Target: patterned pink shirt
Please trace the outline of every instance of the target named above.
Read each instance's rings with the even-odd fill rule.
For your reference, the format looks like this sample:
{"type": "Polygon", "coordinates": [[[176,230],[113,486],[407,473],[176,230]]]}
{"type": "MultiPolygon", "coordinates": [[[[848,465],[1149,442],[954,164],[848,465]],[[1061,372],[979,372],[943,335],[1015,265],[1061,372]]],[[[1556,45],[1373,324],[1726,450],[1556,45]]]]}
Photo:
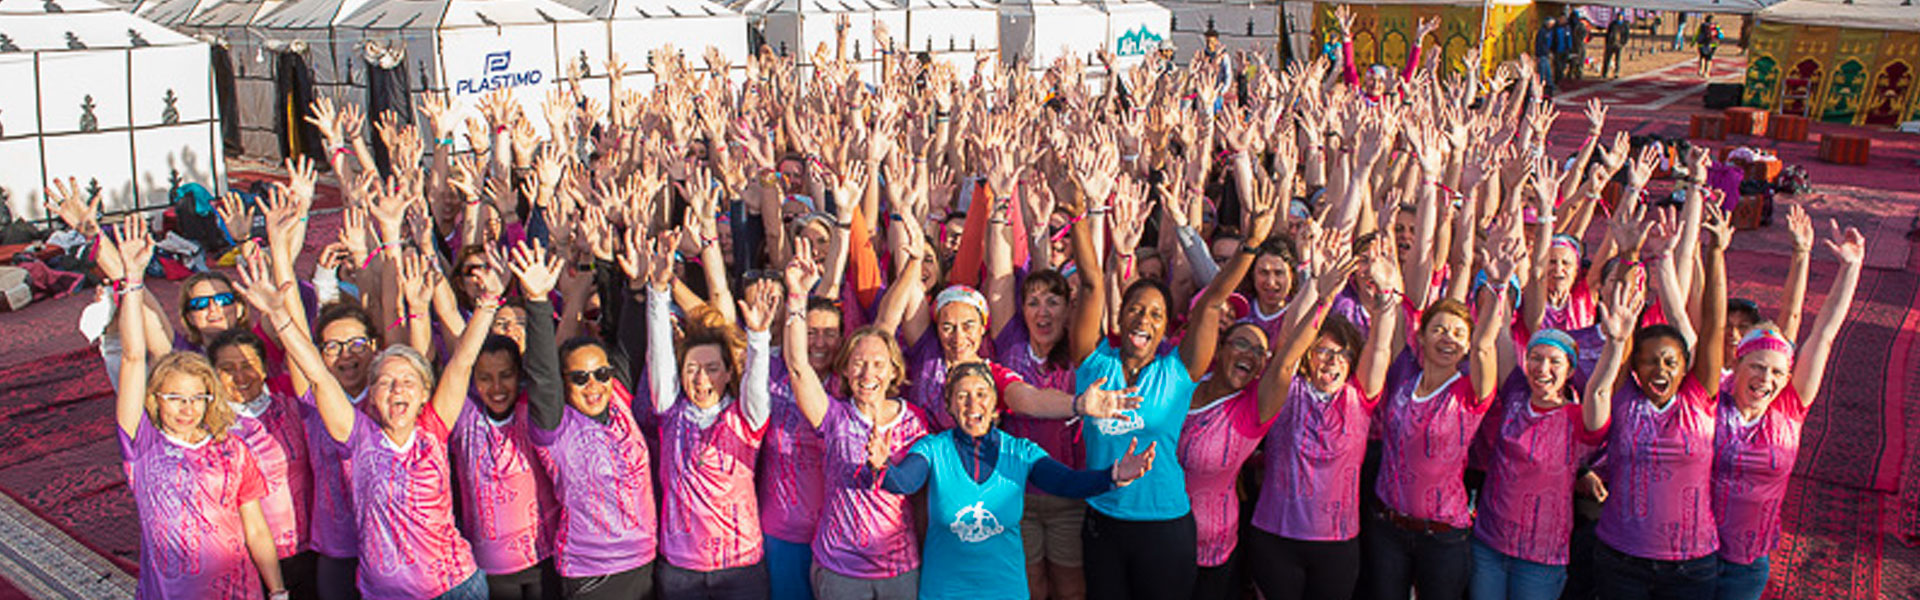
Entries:
{"type": "Polygon", "coordinates": [[[418,416],[418,425],[405,442],[395,445],[368,414],[356,411],[351,434],[346,442],[335,442],[351,457],[350,479],[354,492],[355,524],[361,533],[358,585],[363,597],[373,600],[431,598],[441,595],[474,575],[477,570],[470,545],[455,526],[452,509],[451,468],[447,444],[450,431],[430,405],[418,416]]]}
{"type": "Polygon", "coordinates": [[[274,540],[277,556],[283,559],[307,550],[309,541],[308,529],[312,498],[312,475],[302,413],[306,409],[290,396],[269,392],[238,410],[240,414],[229,434],[239,437],[255,458],[267,484],[267,495],[259,501],[263,515],[274,540]],[[257,416],[247,416],[251,410],[258,410],[257,416]]]}
{"type": "Polygon", "coordinates": [[[1749,564],[1769,554],[1778,544],[1781,523],[1779,514],[1789,477],[1796,461],[1802,428],[1808,412],[1795,388],[1791,384],[1779,392],[1759,419],[1749,423],[1742,417],[1731,398],[1731,380],[1722,384],[1722,397],[1729,400],[1720,403],[1715,435],[1715,456],[1712,474],[1712,510],[1718,521],[1721,557],[1729,562],[1749,564]]]}
{"type": "Polygon", "coordinates": [[[1188,412],[1179,442],[1178,459],[1183,470],[1197,528],[1198,564],[1204,567],[1220,566],[1233,554],[1238,537],[1239,501],[1236,485],[1240,468],[1258,445],[1274,421],[1259,422],[1259,380],[1255,379],[1240,391],[1188,412]]]}
{"type": "Polygon", "coordinates": [[[129,438],[122,427],[115,427],[127,480],[141,518],[140,572],[135,597],[141,600],[263,597],[261,582],[247,550],[240,509],[243,504],[263,498],[268,489],[251,453],[237,436],[189,445],[166,436],[143,414],[133,437],[129,438]]]}
{"type": "Polygon", "coordinates": [[[1717,406],[1690,373],[1665,409],[1657,409],[1635,384],[1629,383],[1616,392],[1612,407],[1605,480],[1609,491],[1596,532],[1601,541],[1624,554],[1655,560],[1690,560],[1712,554],[1720,547],[1710,501],[1717,406]]]}
{"type": "MultiPolygon", "coordinates": [[[[1070,366],[1054,368],[1047,366],[1044,358],[1034,354],[1027,329],[1021,317],[1016,316],[995,340],[995,353],[1001,365],[1015,373],[1027,382],[1039,388],[1056,390],[1072,394],[1074,390],[1073,370],[1070,366]]],[[[1002,415],[1002,428],[1010,434],[1033,442],[1038,445],[1057,461],[1076,470],[1084,465],[1084,450],[1078,438],[1079,426],[1077,422],[1069,423],[1067,419],[1047,419],[1010,413],[1002,415]]],[[[1040,493],[1036,487],[1028,485],[1028,493],[1040,493]]]]}
{"type": "Polygon", "coordinates": [[[536,452],[553,482],[555,496],[561,507],[555,533],[555,548],[559,572],[566,577],[587,577],[619,573],[646,565],[656,557],[657,514],[649,465],[649,452],[630,407],[631,395],[617,379],[611,382],[615,395],[608,405],[605,425],[569,406],[562,408],[562,417],[556,430],[529,428],[536,452]]]}
{"type": "Polygon", "coordinates": [[[1294,374],[1288,387],[1288,399],[1265,436],[1265,477],[1251,523],[1259,529],[1289,539],[1309,541],[1344,541],[1358,536],[1360,470],[1377,401],[1366,397],[1352,379],[1330,394],[1322,396],[1303,378],[1294,374]]]}
{"type": "MultiPolygon", "coordinates": [[[[332,438],[314,405],[313,395],[309,392],[300,397],[305,425],[306,443],[310,453],[310,467],[312,475],[312,496],[309,545],[316,552],[333,558],[348,559],[359,557],[359,532],[355,525],[352,492],[345,473],[351,468],[350,459],[342,447],[332,438]]],[[[361,398],[355,397],[356,411],[363,410],[358,407],[361,398]]]]}
{"type": "MultiPolygon", "coordinates": [[[[770,364],[770,395],[771,407],[768,425],[765,430],[757,475],[760,524],[766,535],[791,543],[807,544],[812,541],[820,514],[824,494],[821,469],[824,440],[805,418],[794,401],[788,372],[783,361],[776,357],[770,364]]],[[[835,385],[829,381],[825,384],[830,390],[835,385]]]]}
{"type": "Polygon", "coordinates": [[[752,565],[760,561],[764,552],[752,471],[766,426],[755,427],[744,413],[742,401],[729,399],[711,424],[703,428],[691,414],[696,408],[683,396],[662,417],[661,484],[665,489],[662,516],[662,552],[672,566],[699,571],[711,571],[752,565]]]}
{"type": "Polygon", "coordinates": [[[1467,495],[1462,478],[1468,451],[1480,424],[1492,403],[1492,397],[1475,399],[1472,379],[1458,372],[1427,397],[1414,395],[1423,370],[1416,364],[1411,368],[1399,370],[1399,381],[1390,381],[1381,419],[1383,446],[1382,463],[1375,490],[1387,508],[1409,517],[1445,523],[1459,529],[1471,526],[1467,495]]]}
{"type": "Polygon", "coordinates": [[[553,529],[558,510],[551,484],[535,452],[529,433],[530,421],[524,399],[518,402],[506,419],[497,422],[481,408],[480,400],[470,396],[461,411],[450,437],[452,459],[459,485],[461,528],[472,547],[478,568],[494,576],[520,572],[551,556],[553,529]]]}
{"type": "MultiPolygon", "coordinates": [[[[876,579],[893,577],[919,567],[918,540],[907,498],[881,489],[879,476],[868,464],[867,442],[874,425],[849,402],[833,400],[819,428],[826,441],[824,469],[825,499],[821,524],[812,542],[813,558],[818,565],[845,577],[876,579]]],[[[893,456],[905,455],[915,441],[928,433],[926,422],[910,404],[902,403],[903,409],[892,422],[879,426],[879,434],[887,436],[893,456]]]]}
{"type": "Polygon", "coordinates": [[[1576,470],[1605,440],[1605,428],[1589,434],[1585,429],[1581,405],[1570,402],[1543,412],[1532,406],[1524,369],[1517,369],[1501,386],[1482,438],[1490,442],[1486,484],[1479,498],[1473,532],[1475,537],[1499,553],[1537,563],[1553,565],[1568,565],[1568,543],[1573,523],[1572,491],[1576,470]]]}

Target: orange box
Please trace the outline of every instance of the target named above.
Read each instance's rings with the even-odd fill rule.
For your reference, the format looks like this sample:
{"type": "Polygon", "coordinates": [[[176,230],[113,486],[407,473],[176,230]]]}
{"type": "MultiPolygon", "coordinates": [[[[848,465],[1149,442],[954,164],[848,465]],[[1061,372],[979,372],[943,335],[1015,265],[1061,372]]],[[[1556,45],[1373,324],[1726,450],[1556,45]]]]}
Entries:
{"type": "Polygon", "coordinates": [[[1743,195],[1734,208],[1731,218],[1733,226],[1739,230],[1751,230],[1760,228],[1767,209],[1767,205],[1772,202],[1767,194],[1743,195]]]}
{"type": "Polygon", "coordinates": [[[1742,165],[1745,170],[1745,179],[1763,181],[1769,184],[1773,183],[1783,168],[1783,162],[1778,160],[1767,160],[1746,163],[1742,165]]]}
{"type": "Polygon", "coordinates": [[[1767,122],[1767,137],[1774,140],[1790,142],[1803,142],[1808,140],[1808,120],[1804,117],[1795,115],[1775,114],[1770,116],[1767,122]]]}
{"type": "Polygon", "coordinates": [[[1688,137],[1691,139],[1724,140],[1727,132],[1727,118],[1722,115],[1693,115],[1690,120],[1688,137]]]}
{"type": "Polygon", "coordinates": [[[1749,107],[1736,107],[1728,109],[1724,113],[1728,120],[1729,133],[1742,135],[1757,136],[1765,136],[1769,119],[1768,113],[1761,109],[1749,107]]]}
{"type": "Polygon", "coordinates": [[[1869,159],[1871,140],[1863,136],[1839,134],[1822,134],[1817,158],[1832,163],[1850,165],[1866,165],[1869,159]]]}

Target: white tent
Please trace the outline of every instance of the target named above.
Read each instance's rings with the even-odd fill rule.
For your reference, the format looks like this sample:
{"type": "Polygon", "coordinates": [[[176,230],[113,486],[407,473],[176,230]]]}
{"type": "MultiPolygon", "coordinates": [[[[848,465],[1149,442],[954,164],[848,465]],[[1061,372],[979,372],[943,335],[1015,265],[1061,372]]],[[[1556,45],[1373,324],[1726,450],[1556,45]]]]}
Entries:
{"type": "MultiPolygon", "coordinates": [[[[708,47],[717,48],[733,65],[736,78],[743,72],[750,50],[747,37],[748,19],[733,10],[709,0],[560,0],[565,4],[606,23],[608,46],[596,52],[583,52],[569,58],[589,63],[584,70],[589,82],[604,81],[604,64],[609,52],[620,57],[626,65],[624,86],[630,89],[649,90],[654,78],[650,57],[669,43],[681,54],[690,68],[705,70],[704,53],[708,47]]],[[[586,85],[587,93],[605,103],[610,90],[606,85],[586,85]]]]}
{"type": "Polygon", "coordinates": [[[1106,41],[1107,17],[1099,8],[1076,0],[1003,0],[1000,5],[1000,52],[1002,60],[1014,64],[1024,63],[1032,71],[1044,70],[1065,52],[1071,52],[1094,67],[1098,65],[1093,54],[1106,41]]]}
{"type": "Polygon", "coordinates": [[[1171,38],[1178,47],[1177,59],[1184,62],[1196,52],[1204,48],[1204,34],[1209,31],[1216,32],[1224,47],[1230,52],[1249,51],[1268,54],[1270,60],[1278,58],[1274,53],[1281,39],[1279,5],[1278,0],[1260,0],[1253,2],[1232,2],[1225,0],[1172,0],[1160,3],[1172,13],[1171,38]]]}
{"type": "Polygon", "coordinates": [[[208,72],[208,45],[96,0],[0,0],[0,82],[0,157],[0,186],[15,216],[33,219],[47,218],[41,205],[45,188],[52,179],[76,178],[82,187],[99,193],[105,211],[113,212],[166,205],[173,182],[195,182],[217,191],[224,171],[216,143],[219,123],[208,72]]]}
{"type": "Polygon", "coordinates": [[[952,64],[959,73],[971,73],[976,51],[997,52],[1000,41],[998,8],[986,0],[909,0],[907,11],[908,22],[904,44],[911,52],[925,52],[936,60],[952,64]]]}
{"type": "Polygon", "coordinates": [[[1801,25],[1898,31],[1920,31],[1920,5],[1913,5],[1910,0],[1853,0],[1849,2],[1834,0],[1786,0],[1770,6],[1759,12],[1759,19],[1763,21],[1787,23],[1801,25]]]}
{"type": "Polygon", "coordinates": [[[242,150],[249,156],[277,158],[283,155],[288,117],[285,101],[300,78],[309,79],[313,94],[364,107],[366,99],[366,61],[355,41],[360,37],[340,26],[347,16],[373,0],[291,0],[256,17],[246,35],[220,38],[227,45],[235,77],[234,90],[242,150]]]}
{"type": "Polygon", "coordinates": [[[812,52],[823,43],[832,52],[836,39],[836,22],[841,15],[848,16],[849,22],[847,54],[862,78],[871,81],[878,77],[878,61],[873,26],[876,21],[884,23],[897,42],[907,31],[906,10],[889,0],[747,0],[736,7],[753,19],[764,41],[776,52],[792,55],[801,68],[803,77],[811,76],[812,52]]]}
{"type": "Polygon", "coordinates": [[[1116,68],[1123,70],[1139,64],[1163,41],[1171,36],[1172,13],[1166,8],[1147,0],[1107,0],[1099,5],[1108,18],[1107,34],[1103,44],[1117,56],[1116,68]]]}

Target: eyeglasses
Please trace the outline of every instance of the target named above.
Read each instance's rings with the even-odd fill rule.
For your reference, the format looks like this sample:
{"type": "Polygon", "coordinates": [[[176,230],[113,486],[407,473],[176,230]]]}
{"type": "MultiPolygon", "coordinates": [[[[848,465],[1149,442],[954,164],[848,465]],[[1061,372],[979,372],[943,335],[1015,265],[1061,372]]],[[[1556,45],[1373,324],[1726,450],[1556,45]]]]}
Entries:
{"type": "Polygon", "coordinates": [[[186,305],[190,311],[196,312],[205,310],[214,305],[222,307],[233,305],[238,299],[233,292],[223,292],[205,296],[192,297],[186,300],[186,305]]]}
{"type": "Polygon", "coordinates": [[[1263,355],[1268,352],[1267,348],[1261,346],[1256,342],[1243,338],[1229,338],[1226,343],[1238,352],[1251,352],[1263,355]]]}
{"type": "Polygon", "coordinates": [[[1338,360],[1342,362],[1347,362],[1350,360],[1344,350],[1337,350],[1325,348],[1312,348],[1310,351],[1313,355],[1324,360],[1338,360]]]}
{"type": "Polygon", "coordinates": [[[372,342],[369,338],[362,336],[339,340],[331,340],[323,342],[321,350],[324,355],[331,356],[337,355],[344,351],[354,354],[366,353],[371,347],[372,342]]]}
{"type": "Polygon", "coordinates": [[[606,383],[611,380],[614,372],[612,366],[602,366],[591,371],[585,370],[577,370],[565,372],[566,379],[574,386],[586,386],[590,379],[602,383],[606,383]]]}
{"type": "Polygon", "coordinates": [[[205,404],[211,401],[214,397],[210,394],[200,394],[190,395],[166,393],[162,393],[157,395],[162,401],[171,404],[205,404]]]}

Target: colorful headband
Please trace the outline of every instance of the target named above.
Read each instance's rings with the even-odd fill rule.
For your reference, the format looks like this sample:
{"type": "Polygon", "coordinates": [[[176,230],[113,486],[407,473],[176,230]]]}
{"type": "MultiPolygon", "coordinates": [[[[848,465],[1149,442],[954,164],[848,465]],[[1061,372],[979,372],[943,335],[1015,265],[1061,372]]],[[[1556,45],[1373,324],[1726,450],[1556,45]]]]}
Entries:
{"type": "Polygon", "coordinates": [[[1573,251],[1577,257],[1584,256],[1583,247],[1579,240],[1567,234],[1555,234],[1550,241],[1550,246],[1558,246],[1565,247],[1573,251]]]}
{"type": "Polygon", "coordinates": [[[1527,349],[1530,350],[1536,346],[1544,345],[1553,347],[1562,351],[1570,360],[1575,359],[1579,356],[1577,350],[1578,346],[1576,341],[1563,331],[1558,329],[1543,329],[1533,334],[1527,344],[1527,349]]]}
{"type": "Polygon", "coordinates": [[[989,313],[986,299],[983,294],[971,287],[963,285],[952,285],[942,290],[936,297],[935,313],[952,303],[959,302],[976,308],[984,321],[989,313]]]}
{"type": "Polygon", "coordinates": [[[1794,348],[1793,344],[1782,337],[1776,332],[1770,329],[1756,328],[1743,337],[1736,346],[1735,355],[1735,360],[1741,360],[1752,352],[1768,350],[1777,351],[1786,355],[1791,360],[1794,348]]]}

